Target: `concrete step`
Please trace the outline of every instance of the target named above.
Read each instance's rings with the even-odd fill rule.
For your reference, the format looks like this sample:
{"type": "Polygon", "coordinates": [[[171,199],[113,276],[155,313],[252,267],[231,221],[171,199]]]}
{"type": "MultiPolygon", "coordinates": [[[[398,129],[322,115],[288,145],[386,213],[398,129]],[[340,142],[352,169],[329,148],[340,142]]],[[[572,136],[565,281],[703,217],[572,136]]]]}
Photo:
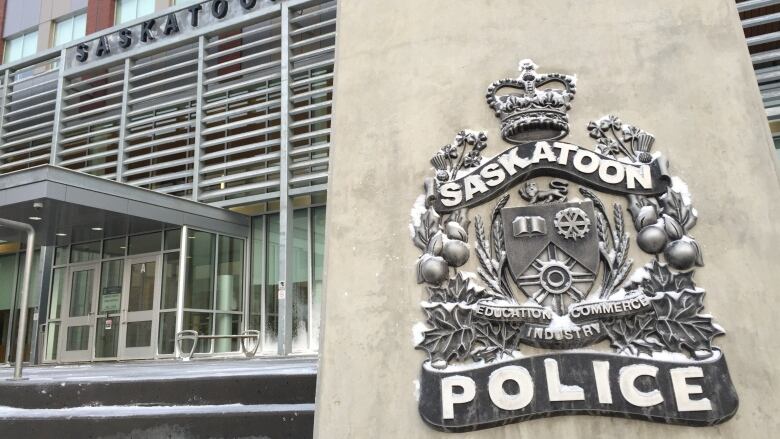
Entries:
{"type": "Polygon", "coordinates": [[[316,358],[296,359],[208,360],[185,362],[147,362],[60,366],[32,367],[25,370],[26,380],[19,381],[9,380],[11,369],[0,369],[0,437],[60,438],[242,438],[307,438],[312,437],[316,380],[316,358]]]}
{"type": "Polygon", "coordinates": [[[1,437],[13,438],[60,439],[77,438],[81,439],[168,438],[186,439],[221,438],[303,439],[313,437],[314,404],[284,404],[250,405],[229,404],[231,405],[135,407],[119,406],[91,407],[56,409],[0,409],[0,414],[8,415],[0,424],[1,437]]]}
{"type": "Polygon", "coordinates": [[[215,405],[239,403],[252,405],[259,404],[297,404],[313,402],[316,385],[316,374],[294,372],[286,375],[259,374],[254,375],[172,378],[159,379],[150,377],[144,380],[122,381],[115,380],[87,381],[12,381],[0,382],[0,406],[35,409],[51,409],[86,406],[167,405],[215,405]]]}
{"type": "Polygon", "coordinates": [[[258,359],[252,360],[169,362],[122,363],[81,366],[62,366],[26,369],[25,374],[28,379],[16,381],[0,378],[0,406],[34,409],[51,409],[87,406],[169,405],[278,404],[294,404],[313,403],[316,385],[316,364],[314,359],[258,359]]]}

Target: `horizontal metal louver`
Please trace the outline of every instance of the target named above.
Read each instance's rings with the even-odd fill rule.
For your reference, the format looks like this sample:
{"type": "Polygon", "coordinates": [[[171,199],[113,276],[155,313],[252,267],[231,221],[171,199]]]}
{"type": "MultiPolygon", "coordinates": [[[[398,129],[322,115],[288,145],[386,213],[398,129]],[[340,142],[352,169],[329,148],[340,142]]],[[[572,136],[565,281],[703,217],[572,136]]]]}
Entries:
{"type": "Polygon", "coordinates": [[[9,67],[3,74],[2,110],[2,125],[0,133],[0,173],[11,172],[50,162],[53,140],[58,84],[57,57],[48,57],[31,64],[14,69],[9,67]]]}
{"type": "Polygon", "coordinates": [[[201,120],[201,156],[199,182],[199,201],[227,207],[279,197],[281,82],[281,64],[282,36],[280,16],[275,14],[260,22],[211,36],[204,42],[203,101],[201,120]]]}
{"type": "Polygon", "coordinates": [[[336,1],[311,4],[301,8],[290,10],[290,60],[289,171],[290,194],[302,193],[306,188],[324,187],[327,182],[330,142],[331,111],[333,97],[334,75],[334,62],[336,31],[336,1]]]}
{"type": "Polygon", "coordinates": [[[110,61],[68,67],[59,61],[64,51],[50,52],[4,68],[0,78],[0,174],[48,163],[109,179],[226,208],[233,208],[325,191],[330,151],[330,122],[334,80],[334,58],[336,31],[336,1],[312,0],[261,4],[254,10],[203,31],[182,34],[164,44],[152,44],[112,56],[110,61]]]}

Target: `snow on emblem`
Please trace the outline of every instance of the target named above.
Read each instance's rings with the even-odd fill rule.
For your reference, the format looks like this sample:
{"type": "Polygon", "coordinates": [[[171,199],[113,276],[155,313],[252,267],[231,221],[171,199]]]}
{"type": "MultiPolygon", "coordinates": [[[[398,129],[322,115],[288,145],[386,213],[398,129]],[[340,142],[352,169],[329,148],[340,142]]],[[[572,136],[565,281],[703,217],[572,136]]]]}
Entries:
{"type": "Polygon", "coordinates": [[[711,343],[726,332],[704,310],[704,290],[694,283],[693,270],[704,265],[700,246],[689,233],[698,220],[685,184],[667,174],[667,161],[660,153],[650,153],[655,137],[610,115],[589,123],[587,128],[596,145],[591,149],[561,141],[569,132],[568,112],[575,94],[575,77],[556,73],[538,74],[532,60],[523,60],[519,78],[497,80],[488,89],[487,102],[501,122],[500,135],[511,147],[484,160],[481,154],[489,146],[486,131],[461,130],[432,157],[433,175],[425,179],[423,193],[412,210],[411,238],[421,252],[416,264],[417,279],[427,293],[421,305],[426,322],[416,325],[416,347],[428,353],[420,378],[420,414],[429,425],[445,431],[467,431],[568,412],[630,417],[658,422],[691,425],[715,425],[735,415],[738,402],[722,352],[711,343]],[[633,225],[638,248],[646,253],[646,263],[632,272],[633,260],[628,255],[633,225]],[[625,196],[624,202],[606,206],[596,191],[625,196]],[[529,357],[520,352],[524,345],[553,351],[529,357]],[[572,182],[584,200],[568,201],[572,182]],[[503,384],[511,379],[521,389],[509,394],[503,384]],[[544,190],[536,177],[553,177],[544,190]],[[470,213],[470,209],[491,202],[493,206],[470,213]],[[512,198],[511,190],[517,186],[520,200],[512,198]],[[475,265],[476,273],[463,270],[475,265]],[[610,350],[598,342],[609,341],[610,350]]]}

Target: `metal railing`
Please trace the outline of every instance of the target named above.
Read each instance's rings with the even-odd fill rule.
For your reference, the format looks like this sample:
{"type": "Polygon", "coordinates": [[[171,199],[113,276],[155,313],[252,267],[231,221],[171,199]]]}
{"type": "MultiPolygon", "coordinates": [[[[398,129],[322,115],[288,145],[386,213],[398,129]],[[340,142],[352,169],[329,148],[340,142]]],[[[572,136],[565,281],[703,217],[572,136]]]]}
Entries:
{"type": "Polygon", "coordinates": [[[89,64],[69,66],[65,56],[79,43],[118,31],[116,27],[89,36],[64,48],[50,50],[16,63],[0,66],[0,174],[50,163],[116,181],[227,208],[326,190],[329,161],[331,104],[333,96],[336,0],[258,2],[256,9],[200,32],[184,33],[89,64]]]}

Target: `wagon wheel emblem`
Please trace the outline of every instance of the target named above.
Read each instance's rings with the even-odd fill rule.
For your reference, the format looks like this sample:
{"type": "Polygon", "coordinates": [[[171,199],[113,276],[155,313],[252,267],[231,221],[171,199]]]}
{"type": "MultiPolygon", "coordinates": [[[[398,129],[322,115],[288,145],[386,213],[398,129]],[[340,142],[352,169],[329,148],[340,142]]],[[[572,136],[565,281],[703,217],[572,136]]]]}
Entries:
{"type": "Polygon", "coordinates": [[[574,207],[570,207],[557,212],[555,216],[554,223],[557,233],[563,236],[564,238],[576,240],[585,236],[589,231],[590,221],[587,214],[582,209],[574,207]]]}
{"type": "Polygon", "coordinates": [[[542,304],[548,299],[552,299],[554,309],[561,314],[566,313],[565,297],[574,302],[581,302],[585,297],[596,276],[580,264],[576,260],[551,243],[534,261],[524,274],[516,279],[517,284],[527,295],[538,303],[542,304]]]}

